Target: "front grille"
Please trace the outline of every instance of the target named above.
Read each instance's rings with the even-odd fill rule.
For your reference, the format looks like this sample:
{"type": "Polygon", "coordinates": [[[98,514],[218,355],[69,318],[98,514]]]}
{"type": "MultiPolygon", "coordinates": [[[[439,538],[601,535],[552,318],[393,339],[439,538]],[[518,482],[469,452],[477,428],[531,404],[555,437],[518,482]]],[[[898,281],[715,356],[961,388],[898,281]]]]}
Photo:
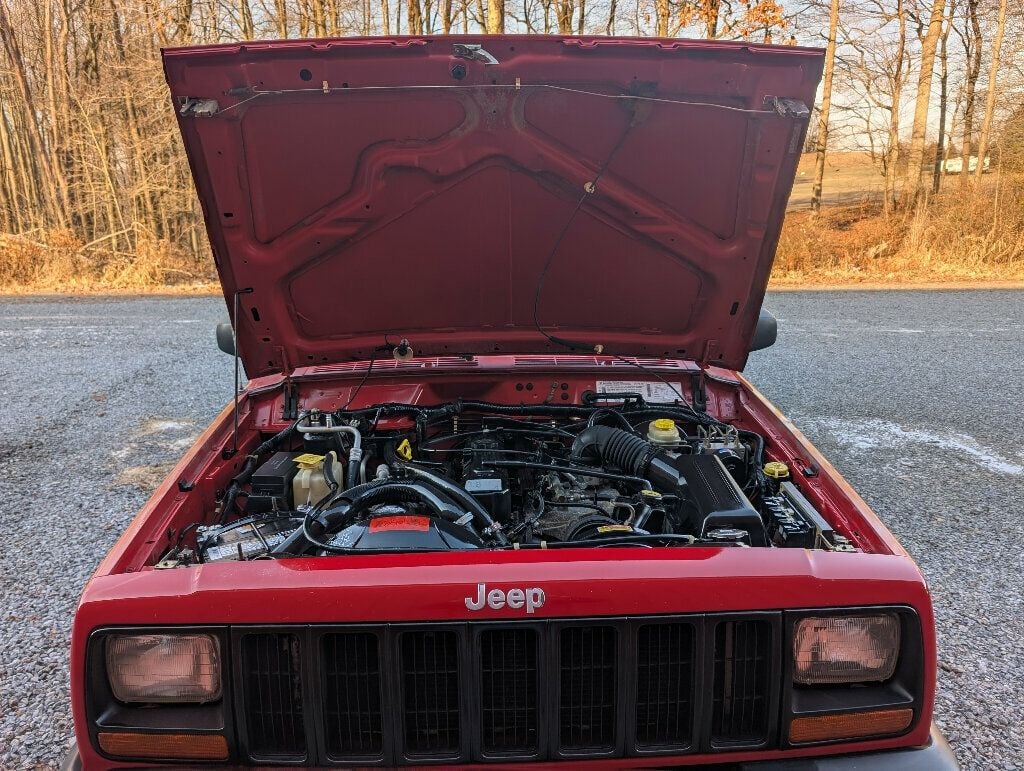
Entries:
{"type": "Polygon", "coordinates": [[[509,754],[534,754],[538,749],[538,699],[537,631],[533,628],[484,630],[479,636],[480,666],[481,725],[480,730],[482,751],[490,755],[509,754]]]}
{"type": "Polygon", "coordinates": [[[455,631],[419,631],[401,633],[401,671],[402,675],[404,736],[406,752],[410,755],[438,755],[457,754],[460,748],[459,638],[455,631]]]}
{"type": "Polygon", "coordinates": [[[685,747],[690,743],[692,731],[694,670],[694,637],[692,625],[683,623],[643,625],[638,632],[636,662],[636,740],[640,747],[685,747]]]}
{"type": "Polygon", "coordinates": [[[559,740],[561,749],[567,751],[590,750],[600,752],[613,748],[615,743],[616,671],[616,630],[611,626],[565,627],[560,634],[559,740]]]}
{"type": "Polygon", "coordinates": [[[305,754],[306,746],[299,659],[300,655],[300,643],[297,634],[244,634],[241,646],[242,691],[249,751],[255,757],[300,756],[305,754]]]}
{"type": "Polygon", "coordinates": [[[714,687],[712,728],[711,739],[717,743],[735,742],[754,743],[766,739],[768,710],[766,705],[770,686],[770,660],[772,652],[772,627],[769,622],[757,620],[726,621],[717,625],[715,635],[714,687]]]}
{"type": "Polygon", "coordinates": [[[239,684],[236,717],[240,751],[252,761],[284,760],[311,765],[404,765],[431,762],[451,763],[651,755],[770,747],[781,668],[778,661],[780,614],[753,614],[748,617],[703,616],[460,623],[237,629],[233,636],[239,684]]]}
{"type": "Polygon", "coordinates": [[[383,702],[380,657],[377,636],[369,633],[326,634],[322,641],[323,693],[323,725],[327,753],[333,757],[374,757],[383,753],[383,702]]]}

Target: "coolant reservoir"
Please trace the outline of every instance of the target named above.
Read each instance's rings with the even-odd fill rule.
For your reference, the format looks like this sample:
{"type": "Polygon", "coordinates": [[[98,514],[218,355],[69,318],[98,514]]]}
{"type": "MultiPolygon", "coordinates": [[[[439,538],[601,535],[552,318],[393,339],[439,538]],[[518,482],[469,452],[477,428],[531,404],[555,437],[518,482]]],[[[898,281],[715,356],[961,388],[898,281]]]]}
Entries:
{"type": "MultiPolygon", "coordinates": [[[[298,470],[293,480],[293,505],[296,509],[301,506],[314,505],[327,496],[331,489],[324,476],[323,470],[325,461],[325,456],[306,453],[295,458],[294,462],[298,465],[298,470]]],[[[333,451],[332,454],[333,467],[338,468],[333,451]]]]}
{"type": "Polygon", "coordinates": [[[655,444],[678,444],[681,440],[680,434],[678,428],[673,420],[668,418],[661,418],[653,421],[649,424],[648,433],[648,439],[655,444]]]}

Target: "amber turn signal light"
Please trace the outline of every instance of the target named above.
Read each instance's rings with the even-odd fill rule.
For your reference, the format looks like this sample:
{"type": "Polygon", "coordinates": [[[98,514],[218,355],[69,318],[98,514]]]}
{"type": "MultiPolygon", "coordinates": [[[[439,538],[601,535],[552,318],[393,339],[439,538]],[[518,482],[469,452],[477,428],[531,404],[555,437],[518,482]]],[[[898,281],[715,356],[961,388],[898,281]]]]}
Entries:
{"type": "Polygon", "coordinates": [[[913,709],[894,709],[854,713],[848,713],[812,716],[795,718],[790,725],[789,734],[789,741],[794,744],[891,735],[901,733],[909,727],[913,719],[913,709]]]}
{"type": "Polygon", "coordinates": [[[109,755],[136,758],[199,760],[225,760],[229,757],[226,739],[223,735],[118,733],[98,733],[98,742],[101,749],[109,755]]]}

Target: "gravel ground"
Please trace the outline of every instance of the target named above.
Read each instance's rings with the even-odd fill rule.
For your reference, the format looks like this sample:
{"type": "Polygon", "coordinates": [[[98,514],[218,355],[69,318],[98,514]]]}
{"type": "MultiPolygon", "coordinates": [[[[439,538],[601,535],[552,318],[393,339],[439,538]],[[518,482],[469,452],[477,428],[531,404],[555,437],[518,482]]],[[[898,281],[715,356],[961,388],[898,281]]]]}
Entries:
{"type": "MultiPolygon", "coordinates": [[[[916,293],[779,293],[767,300],[782,324],[779,345],[753,355],[749,375],[821,448],[881,515],[923,567],[935,595],[941,661],[937,719],[965,768],[1024,768],[1024,591],[1021,587],[1024,483],[1021,406],[1024,401],[1024,293],[1008,291],[916,293]]],[[[73,735],[68,703],[67,644],[74,607],[86,579],[165,471],[230,396],[230,360],[214,348],[212,327],[225,316],[221,299],[144,299],[0,300],[0,537],[9,545],[0,561],[0,769],[49,768],[59,763],[73,735]]]]}

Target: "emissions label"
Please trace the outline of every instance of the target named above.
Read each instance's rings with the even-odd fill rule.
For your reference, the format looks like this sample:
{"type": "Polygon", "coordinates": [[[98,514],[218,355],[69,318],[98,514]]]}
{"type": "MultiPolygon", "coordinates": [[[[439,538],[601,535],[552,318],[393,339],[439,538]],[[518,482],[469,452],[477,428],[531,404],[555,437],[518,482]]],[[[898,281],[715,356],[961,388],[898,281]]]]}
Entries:
{"type": "Polygon", "coordinates": [[[405,516],[384,516],[371,520],[369,527],[369,532],[394,531],[429,531],[430,523],[429,517],[403,515],[405,516]]]}
{"type": "Polygon", "coordinates": [[[658,382],[634,381],[610,381],[598,380],[595,385],[598,393],[639,393],[647,402],[661,402],[670,403],[679,401],[682,390],[681,383],[671,381],[671,388],[669,384],[658,382]]]}

